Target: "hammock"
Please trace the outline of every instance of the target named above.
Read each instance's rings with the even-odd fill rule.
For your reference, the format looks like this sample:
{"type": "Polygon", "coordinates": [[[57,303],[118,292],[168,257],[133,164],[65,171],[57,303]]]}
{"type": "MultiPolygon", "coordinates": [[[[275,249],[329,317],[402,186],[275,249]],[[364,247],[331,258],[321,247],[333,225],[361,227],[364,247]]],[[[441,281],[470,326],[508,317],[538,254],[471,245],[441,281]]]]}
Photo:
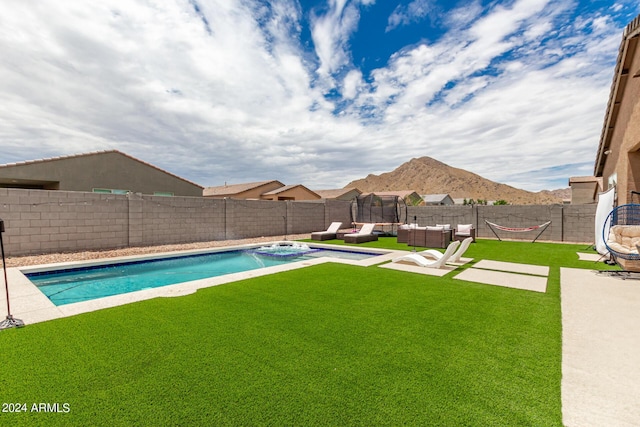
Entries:
{"type": "Polygon", "coordinates": [[[539,225],[528,227],[523,228],[509,227],[502,226],[485,220],[485,222],[489,227],[495,236],[501,241],[501,239],[495,230],[499,230],[509,232],[517,232],[515,233],[527,232],[541,229],[540,231],[533,240],[532,243],[534,243],[538,238],[546,229],[550,225],[552,221],[549,221],[539,225]]]}

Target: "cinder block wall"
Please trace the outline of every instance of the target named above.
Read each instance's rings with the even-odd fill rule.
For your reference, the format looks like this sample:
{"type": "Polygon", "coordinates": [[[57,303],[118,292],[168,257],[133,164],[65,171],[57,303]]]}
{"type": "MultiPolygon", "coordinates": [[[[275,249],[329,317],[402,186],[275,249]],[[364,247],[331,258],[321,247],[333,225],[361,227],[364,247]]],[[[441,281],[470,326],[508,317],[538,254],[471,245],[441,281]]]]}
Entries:
{"type": "Polygon", "coordinates": [[[4,221],[6,230],[3,236],[6,255],[14,255],[91,250],[125,247],[129,244],[129,210],[127,197],[123,195],[112,195],[92,193],[14,189],[0,189],[0,216],[4,221]]]}
{"type": "Polygon", "coordinates": [[[588,205],[563,205],[563,232],[562,241],[575,242],[584,242],[595,243],[595,222],[596,204],[588,205]]]}
{"type": "Polygon", "coordinates": [[[323,226],[310,231],[326,230],[331,223],[338,221],[343,223],[341,228],[346,229],[350,228],[352,219],[351,214],[351,208],[352,204],[351,201],[337,200],[325,200],[324,203],[325,208],[324,217],[324,222],[323,226]]]}
{"type": "Polygon", "coordinates": [[[421,206],[417,207],[413,206],[408,206],[408,214],[407,223],[416,223],[421,226],[441,224],[450,224],[453,228],[458,224],[472,224],[476,225],[476,213],[471,205],[459,206],[421,206]]]}
{"type": "MultiPolygon", "coordinates": [[[[541,225],[550,220],[553,221],[540,236],[539,240],[574,242],[594,242],[595,231],[594,227],[596,204],[590,205],[510,205],[486,206],[482,205],[409,207],[407,222],[412,223],[416,217],[419,226],[442,224],[450,224],[454,227],[458,224],[473,224],[476,229],[476,235],[481,238],[497,238],[487,225],[485,220],[505,227],[522,228],[541,225]]],[[[539,230],[520,233],[497,231],[499,238],[530,241],[535,238],[539,230]]]]}
{"type": "Polygon", "coordinates": [[[310,231],[315,231],[324,229],[325,207],[323,201],[305,201],[295,202],[287,201],[287,234],[295,234],[306,233],[310,231]]]}
{"type": "Polygon", "coordinates": [[[226,239],[236,239],[267,236],[284,236],[287,232],[287,203],[283,202],[250,200],[243,200],[225,199],[226,205],[226,239]]]}
{"type": "Polygon", "coordinates": [[[142,246],[218,240],[225,240],[225,200],[196,197],[168,197],[144,195],[130,195],[131,200],[142,200],[142,215],[138,222],[131,224],[131,233],[136,235],[137,229],[142,230],[142,246]]]}
{"type": "MultiPolygon", "coordinates": [[[[333,221],[343,221],[343,228],[351,227],[351,202],[337,200],[288,202],[180,197],[144,196],[139,194],[117,195],[75,192],[14,189],[0,189],[0,218],[4,219],[6,231],[3,235],[5,251],[8,256],[61,252],[110,249],[125,247],[271,236],[278,238],[288,235],[323,230],[333,221]]],[[[475,224],[478,237],[496,238],[485,224],[485,219],[503,226],[514,227],[528,227],[552,220],[551,226],[540,236],[541,240],[576,242],[594,242],[595,205],[542,205],[538,206],[446,206],[408,207],[408,222],[414,222],[414,216],[419,225],[452,224],[475,224]]],[[[532,240],[537,232],[517,233],[499,232],[502,238],[532,240]]]]}

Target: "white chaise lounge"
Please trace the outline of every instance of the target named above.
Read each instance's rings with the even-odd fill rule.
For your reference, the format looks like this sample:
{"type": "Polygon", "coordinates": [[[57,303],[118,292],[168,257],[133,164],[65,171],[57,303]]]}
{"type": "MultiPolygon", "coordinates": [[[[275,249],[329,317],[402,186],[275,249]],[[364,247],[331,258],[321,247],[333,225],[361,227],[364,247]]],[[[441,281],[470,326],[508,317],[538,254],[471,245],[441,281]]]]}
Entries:
{"type": "MultiPolygon", "coordinates": [[[[473,237],[469,237],[461,241],[456,252],[451,256],[447,262],[453,264],[457,264],[461,263],[461,258],[468,248],[473,241],[473,237]]],[[[438,260],[444,256],[443,252],[433,249],[430,249],[418,252],[418,254],[428,258],[438,260]]],[[[450,243],[453,244],[454,242],[450,243]]]]}
{"type": "Polygon", "coordinates": [[[435,260],[428,260],[423,256],[417,253],[411,253],[394,259],[393,262],[412,263],[422,267],[431,268],[442,268],[450,258],[456,250],[461,243],[458,241],[454,241],[449,245],[444,253],[439,259],[435,260]]]}

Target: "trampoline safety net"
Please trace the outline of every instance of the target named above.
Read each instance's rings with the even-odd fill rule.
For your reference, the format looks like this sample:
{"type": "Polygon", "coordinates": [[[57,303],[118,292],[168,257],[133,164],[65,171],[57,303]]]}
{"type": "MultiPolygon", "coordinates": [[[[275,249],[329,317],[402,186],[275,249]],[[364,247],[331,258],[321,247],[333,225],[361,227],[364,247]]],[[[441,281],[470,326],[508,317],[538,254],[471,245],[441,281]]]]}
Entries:
{"type": "Polygon", "coordinates": [[[404,200],[400,196],[367,194],[369,195],[360,196],[353,200],[351,212],[352,222],[363,223],[390,223],[395,224],[402,223],[406,223],[407,215],[407,206],[404,200]]]}

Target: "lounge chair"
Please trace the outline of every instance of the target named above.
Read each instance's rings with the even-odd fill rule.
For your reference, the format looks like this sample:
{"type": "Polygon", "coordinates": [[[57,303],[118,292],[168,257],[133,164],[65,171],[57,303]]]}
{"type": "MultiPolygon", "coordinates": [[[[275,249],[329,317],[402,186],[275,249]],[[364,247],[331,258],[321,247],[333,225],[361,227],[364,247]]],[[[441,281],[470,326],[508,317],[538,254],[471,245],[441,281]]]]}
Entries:
{"type": "MultiPolygon", "coordinates": [[[[462,241],[459,245],[458,250],[451,256],[447,262],[452,263],[460,263],[461,258],[468,248],[473,241],[473,237],[468,237],[462,241]]],[[[434,249],[429,249],[417,253],[427,258],[432,258],[437,260],[443,257],[444,254],[434,249]]],[[[459,241],[454,241],[453,243],[459,241]]]]}
{"type": "Polygon", "coordinates": [[[472,237],[474,243],[476,239],[476,230],[473,226],[473,224],[458,224],[455,231],[453,236],[454,240],[461,241],[469,237],[472,237]]]}
{"type": "Polygon", "coordinates": [[[360,243],[378,240],[378,236],[372,232],[374,231],[375,224],[371,223],[365,223],[357,233],[350,233],[344,235],[344,243],[360,243]]]}
{"type": "Polygon", "coordinates": [[[325,240],[336,239],[336,234],[342,225],[342,222],[332,222],[330,226],[328,227],[326,231],[313,232],[311,235],[311,240],[317,240],[321,241],[325,240]]]}
{"type": "Polygon", "coordinates": [[[412,253],[394,259],[393,262],[398,262],[413,263],[419,266],[429,268],[442,268],[452,255],[460,244],[458,241],[454,241],[449,245],[444,253],[439,259],[431,261],[426,259],[425,257],[416,253],[412,253]]]}

